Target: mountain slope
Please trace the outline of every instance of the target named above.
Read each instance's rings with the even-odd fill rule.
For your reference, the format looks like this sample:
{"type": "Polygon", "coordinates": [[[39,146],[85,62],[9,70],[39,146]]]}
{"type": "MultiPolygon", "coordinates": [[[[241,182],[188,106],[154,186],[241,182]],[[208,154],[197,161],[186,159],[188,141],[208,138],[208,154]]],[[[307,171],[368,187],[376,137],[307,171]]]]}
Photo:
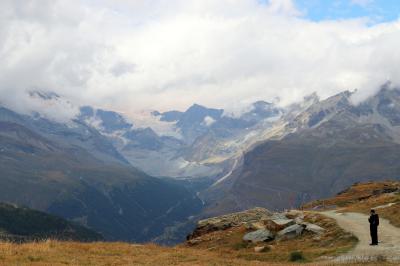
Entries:
{"type": "Polygon", "coordinates": [[[243,161],[228,179],[209,190],[209,194],[205,193],[205,198],[211,198],[208,209],[205,213],[219,213],[229,210],[240,210],[255,206],[261,206],[270,209],[280,209],[298,206],[307,201],[332,195],[356,182],[373,180],[394,179],[400,179],[400,167],[397,163],[400,159],[399,127],[397,127],[397,109],[400,104],[400,91],[383,88],[377,95],[358,105],[352,105],[350,99],[351,93],[345,92],[320,102],[315,103],[305,110],[286,122],[286,133],[280,138],[265,141],[243,155],[243,161]]]}
{"type": "Polygon", "coordinates": [[[20,242],[27,241],[49,239],[80,241],[98,241],[103,240],[103,237],[99,234],[89,229],[67,221],[61,218],[38,211],[22,207],[18,207],[4,203],[0,203],[0,239],[3,240],[20,242]]]}
{"type": "Polygon", "coordinates": [[[199,211],[202,206],[201,201],[182,185],[151,177],[129,165],[108,140],[94,129],[75,121],[73,126],[60,124],[41,118],[23,116],[4,108],[0,111],[0,201],[10,202],[55,214],[91,227],[102,233],[108,240],[148,241],[160,235],[167,226],[186,221],[188,217],[199,211]]]}

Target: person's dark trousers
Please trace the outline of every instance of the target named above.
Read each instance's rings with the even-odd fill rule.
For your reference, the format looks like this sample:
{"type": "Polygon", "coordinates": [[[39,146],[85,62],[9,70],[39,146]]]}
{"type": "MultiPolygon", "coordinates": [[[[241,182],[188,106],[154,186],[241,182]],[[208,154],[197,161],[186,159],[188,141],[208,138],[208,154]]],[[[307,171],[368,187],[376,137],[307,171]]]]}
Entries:
{"type": "Polygon", "coordinates": [[[377,231],[378,227],[377,226],[371,225],[370,227],[370,231],[372,242],[372,244],[376,244],[377,246],[378,242],[378,231],[377,233],[378,229],[377,231]]]}

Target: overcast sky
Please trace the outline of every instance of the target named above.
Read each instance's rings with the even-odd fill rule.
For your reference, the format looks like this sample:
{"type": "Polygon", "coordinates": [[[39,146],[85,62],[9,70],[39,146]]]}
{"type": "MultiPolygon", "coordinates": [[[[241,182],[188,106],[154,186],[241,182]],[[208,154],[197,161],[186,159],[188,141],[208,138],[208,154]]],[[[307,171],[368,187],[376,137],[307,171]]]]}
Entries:
{"type": "Polygon", "coordinates": [[[17,102],[22,91],[33,88],[54,91],[71,98],[75,101],[127,112],[145,109],[185,109],[194,102],[213,107],[229,108],[257,100],[272,100],[279,96],[283,105],[298,100],[315,91],[324,98],[342,90],[358,88],[361,99],[369,95],[389,79],[396,85],[400,83],[400,23],[396,1],[352,0],[313,0],[305,1],[277,0],[117,0],[113,1],[89,0],[0,0],[0,95],[3,102],[17,102]]]}

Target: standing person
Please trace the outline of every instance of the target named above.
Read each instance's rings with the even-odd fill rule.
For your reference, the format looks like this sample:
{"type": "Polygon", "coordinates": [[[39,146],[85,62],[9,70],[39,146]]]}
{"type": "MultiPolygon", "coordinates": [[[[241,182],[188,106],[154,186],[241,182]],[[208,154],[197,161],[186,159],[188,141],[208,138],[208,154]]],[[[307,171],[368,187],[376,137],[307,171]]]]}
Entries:
{"type": "Polygon", "coordinates": [[[371,214],[368,220],[370,224],[370,230],[371,240],[372,240],[370,245],[378,245],[378,234],[379,218],[378,214],[375,213],[375,210],[371,209],[370,214],[371,214]]]}

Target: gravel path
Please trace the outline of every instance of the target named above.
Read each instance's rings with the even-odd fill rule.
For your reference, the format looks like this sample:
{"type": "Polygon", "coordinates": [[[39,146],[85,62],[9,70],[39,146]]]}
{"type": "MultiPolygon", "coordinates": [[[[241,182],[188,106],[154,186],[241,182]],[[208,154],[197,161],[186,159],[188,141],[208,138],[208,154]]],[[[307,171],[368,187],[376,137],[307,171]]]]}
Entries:
{"type": "Polygon", "coordinates": [[[370,240],[368,216],[360,213],[338,213],[335,211],[328,211],[326,212],[322,212],[323,215],[335,219],[340,227],[356,236],[359,240],[359,242],[355,248],[350,252],[335,259],[336,262],[350,262],[379,261],[383,261],[385,260],[393,262],[400,262],[400,228],[395,227],[388,222],[387,220],[380,218],[380,223],[378,230],[379,246],[369,246],[370,240]]]}

